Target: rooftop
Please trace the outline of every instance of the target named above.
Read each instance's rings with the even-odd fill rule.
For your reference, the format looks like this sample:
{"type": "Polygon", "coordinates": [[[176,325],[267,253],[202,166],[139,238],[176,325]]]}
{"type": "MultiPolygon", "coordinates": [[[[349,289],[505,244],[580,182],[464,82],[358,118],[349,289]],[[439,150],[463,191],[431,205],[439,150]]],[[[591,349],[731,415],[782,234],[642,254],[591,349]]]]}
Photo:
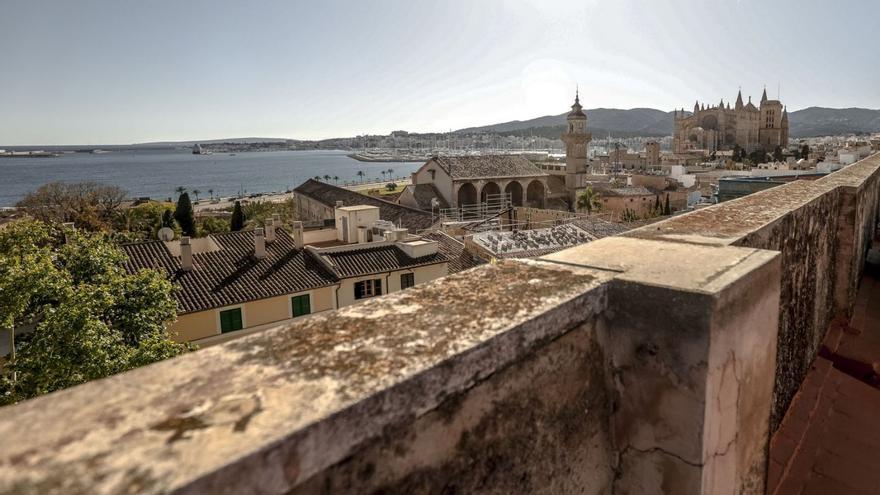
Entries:
{"type": "Polygon", "coordinates": [[[277,228],[275,241],[266,243],[267,258],[259,259],[254,258],[254,231],[246,231],[215,234],[209,237],[221,248],[212,252],[193,252],[193,269],[188,271],[181,270],[179,256],[174,256],[162,241],[154,241],[128,244],[121,246],[129,258],[125,268],[132,273],[148,267],[161,270],[171,279],[177,288],[175,295],[180,313],[189,313],[331,285],[338,282],[338,278],[303,249],[296,249],[293,240],[284,229],[277,228]]]}
{"type": "Polygon", "coordinates": [[[454,179],[499,178],[544,177],[549,175],[524,157],[519,155],[484,155],[480,156],[441,156],[430,159],[436,163],[454,179]]]}
{"type": "Polygon", "coordinates": [[[344,206],[379,206],[381,218],[392,222],[396,225],[400,225],[411,230],[425,230],[431,228],[434,222],[431,213],[417,209],[408,207],[370,196],[365,195],[313,179],[309,179],[295,189],[294,193],[306,196],[332,209],[336,207],[337,201],[341,201],[344,206]]]}

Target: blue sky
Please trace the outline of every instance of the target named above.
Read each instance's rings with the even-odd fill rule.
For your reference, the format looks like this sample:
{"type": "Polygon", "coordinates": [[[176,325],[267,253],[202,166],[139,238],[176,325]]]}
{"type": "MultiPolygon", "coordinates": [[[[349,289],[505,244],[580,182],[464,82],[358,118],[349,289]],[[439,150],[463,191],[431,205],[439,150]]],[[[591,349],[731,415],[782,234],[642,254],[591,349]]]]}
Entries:
{"type": "Polygon", "coordinates": [[[792,110],[812,106],[880,108],[880,66],[876,62],[878,42],[872,22],[880,17],[880,1],[750,0],[580,0],[318,1],[0,0],[0,144],[105,144],[250,136],[310,139],[394,131],[439,131],[565,112],[577,83],[585,107],[691,109],[695,99],[713,103],[734,98],[738,87],[758,99],[765,83],[772,98],[780,85],[782,101],[792,110]]]}

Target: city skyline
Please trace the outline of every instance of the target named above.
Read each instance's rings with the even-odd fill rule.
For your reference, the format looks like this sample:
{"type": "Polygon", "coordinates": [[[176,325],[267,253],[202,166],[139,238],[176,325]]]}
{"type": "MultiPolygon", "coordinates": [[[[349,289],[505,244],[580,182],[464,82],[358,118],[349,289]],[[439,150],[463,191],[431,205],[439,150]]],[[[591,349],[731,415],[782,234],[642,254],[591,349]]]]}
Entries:
{"type": "Polygon", "coordinates": [[[853,28],[837,35],[837,28],[880,12],[880,6],[858,1],[828,2],[680,1],[660,6],[646,2],[544,2],[525,0],[477,4],[453,1],[441,5],[418,2],[375,2],[368,5],[327,2],[320,5],[267,1],[256,7],[230,2],[151,2],[149,6],[131,2],[7,2],[0,6],[0,56],[9,68],[0,79],[0,142],[5,145],[54,144],[121,144],[250,136],[313,139],[387,133],[398,128],[414,132],[436,132],[562,113],[568,107],[577,84],[585,108],[691,108],[695,99],[709,103],[732,100],[741,86],[744,97],[759,98],[765,84],[772,99],[780,95],[790,111],[812,106],[880,108],[876,71],[856,47],[870,47],[870,32],[853,28]]]}

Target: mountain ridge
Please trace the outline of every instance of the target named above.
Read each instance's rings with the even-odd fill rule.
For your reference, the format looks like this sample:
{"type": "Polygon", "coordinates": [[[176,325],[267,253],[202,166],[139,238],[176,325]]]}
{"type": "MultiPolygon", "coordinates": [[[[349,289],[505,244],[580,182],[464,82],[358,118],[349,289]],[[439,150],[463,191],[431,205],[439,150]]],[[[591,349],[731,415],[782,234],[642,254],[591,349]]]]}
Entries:
{"type": "MultiPolygon", "coordinates": [[[[838,134],[880,132],[880,110],[876,110],[857,107],[844,108],[814,107],[789,112],[790,132],[791,137],[808,137],[838,134]]],[[[610,108],[585,109],[588,117],[588,129],[597,137],[610,133],[620,137],[635,136],[668,136],[674,132],[673,115],[674,111],[665,112],[661,110],[650,108],[616,109],[610,108]]],[[[548,115],[526,120],[518,120],[459,129],[454,133],[495,132],[504,134],[540,130],[537,134],[548,135],[564,128],[567,112],[557,115],[548,115]]]]}

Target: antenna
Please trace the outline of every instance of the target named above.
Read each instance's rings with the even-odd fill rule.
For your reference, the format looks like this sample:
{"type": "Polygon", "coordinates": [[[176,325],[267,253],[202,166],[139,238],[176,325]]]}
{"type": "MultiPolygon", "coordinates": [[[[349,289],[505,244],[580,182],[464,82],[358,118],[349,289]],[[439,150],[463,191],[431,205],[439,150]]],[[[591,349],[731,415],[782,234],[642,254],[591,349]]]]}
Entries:
{"type": "Polygon", "coordinates": [[[781,101],[781,82],[778,82],[777,99],[781,101]]]}

